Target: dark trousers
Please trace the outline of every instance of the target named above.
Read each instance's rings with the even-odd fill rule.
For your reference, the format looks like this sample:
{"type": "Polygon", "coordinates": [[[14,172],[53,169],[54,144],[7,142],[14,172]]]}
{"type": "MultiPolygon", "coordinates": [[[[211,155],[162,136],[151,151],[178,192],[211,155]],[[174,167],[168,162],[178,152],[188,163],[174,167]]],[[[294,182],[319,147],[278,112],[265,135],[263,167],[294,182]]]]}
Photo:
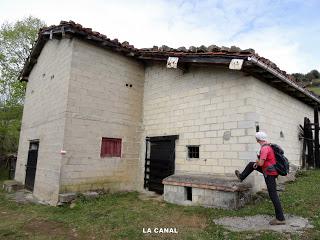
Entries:
{"type": "MultiPolygon", "coordinates": [[[[278,196],[276,189],[276,176],[266,175],[268,176],[263,175],[265,176],[265,181],[267,188],[269,196],[274,206],[276,217],[279,221],[285,220],[279,197],[278,196]]],[[[246,167],[242,173],[240,175],[241,180],[243,180],[251,173],[256,170],[262,173],[262,169],[259,165],[255,170],[254,167],[255,162],[250,162],[246,167]]]]}

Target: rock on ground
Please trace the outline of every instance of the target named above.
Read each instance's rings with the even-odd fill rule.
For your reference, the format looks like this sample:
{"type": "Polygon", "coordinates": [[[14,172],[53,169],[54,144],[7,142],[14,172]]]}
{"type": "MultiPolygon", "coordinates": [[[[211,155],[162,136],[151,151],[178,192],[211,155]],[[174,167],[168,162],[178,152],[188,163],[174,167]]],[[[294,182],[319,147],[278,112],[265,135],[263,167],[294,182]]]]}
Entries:
{"type": "Polygon", "coordinates": [[[269,221],[273,219],[274,217],[266,215],[254,215],[256,216],[236,217],[226,217],[214,220],[214,224],[223,225],[227,229],[233,231],[255,231],[268,230],[280,232],[284,233],[287,232],[301,232],[307,228],[313,228],[313,226],[309,223],[308,219],[292,215],[285,215],[286,221],[286,225],[279,225],[273,226],[269,225],[269,221]]]}

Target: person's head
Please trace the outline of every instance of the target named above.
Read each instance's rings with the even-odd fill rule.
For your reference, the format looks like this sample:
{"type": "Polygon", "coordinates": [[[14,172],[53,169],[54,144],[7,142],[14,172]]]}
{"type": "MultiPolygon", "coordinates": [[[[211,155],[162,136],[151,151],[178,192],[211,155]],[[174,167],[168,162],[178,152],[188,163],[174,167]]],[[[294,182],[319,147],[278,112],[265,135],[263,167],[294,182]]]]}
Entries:
{"type": "Polygon", "coordinates": [[[255,138],[256,136],[256,141],[260,144],[262,144],[266,142],[267,142],[267,137],[268,137],[266,133],[264,132],[256,132],[255,138]]]}

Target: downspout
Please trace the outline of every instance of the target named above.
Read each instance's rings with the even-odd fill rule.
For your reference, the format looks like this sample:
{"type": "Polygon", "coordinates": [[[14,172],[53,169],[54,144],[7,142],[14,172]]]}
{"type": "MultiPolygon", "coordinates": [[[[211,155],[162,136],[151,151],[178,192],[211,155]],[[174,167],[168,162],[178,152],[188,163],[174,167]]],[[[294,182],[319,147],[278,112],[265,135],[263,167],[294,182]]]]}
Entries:
{"type": "Polygon", "coordinates": [[[260,67],[264,69],[270,73],[274,75],[280,79],[304,94],[309,97],[315,101],[319,104],[320,104],[320,99],[314,96],[303,88],[297,84],[291,81],[285,76],[280,73],[268,65],[260,61],[255,57],[251,56],[253,57],[248,57],[248,61],[250,61],[254,63],[260,67]]]}

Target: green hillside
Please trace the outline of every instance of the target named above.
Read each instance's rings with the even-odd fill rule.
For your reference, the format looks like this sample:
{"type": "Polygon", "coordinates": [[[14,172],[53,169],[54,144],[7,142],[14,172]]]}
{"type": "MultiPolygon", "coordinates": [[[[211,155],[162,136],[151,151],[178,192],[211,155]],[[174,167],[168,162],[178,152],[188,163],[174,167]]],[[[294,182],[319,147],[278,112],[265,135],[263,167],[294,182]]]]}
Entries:
{"type": "Polygon", "coordinates": [[[308,89],[314,93],[320,96],[320,80],[319,78],[317,79],[313,79],[311,84],[307,86],[307,90],[308,89]]]}

